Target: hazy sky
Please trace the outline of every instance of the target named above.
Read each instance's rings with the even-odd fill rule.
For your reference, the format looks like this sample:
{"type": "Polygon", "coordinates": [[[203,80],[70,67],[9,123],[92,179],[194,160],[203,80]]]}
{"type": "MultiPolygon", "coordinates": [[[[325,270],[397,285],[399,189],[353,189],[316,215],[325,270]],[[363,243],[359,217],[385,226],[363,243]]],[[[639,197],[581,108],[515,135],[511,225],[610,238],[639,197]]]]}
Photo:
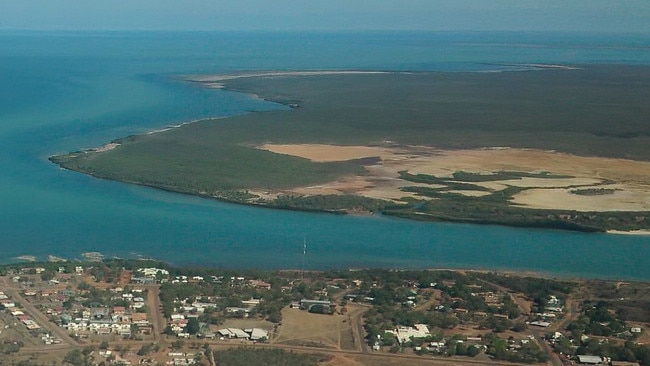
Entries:
{"type": "Polygon", "coordinates": [[[218,0],[0,0],[0,29],[71,30],[87,29],[100,30],[337,30],[505,30],[595,31],[610,32],[650,32],[650,0],[234,0],[230,1],[218,0]]]}

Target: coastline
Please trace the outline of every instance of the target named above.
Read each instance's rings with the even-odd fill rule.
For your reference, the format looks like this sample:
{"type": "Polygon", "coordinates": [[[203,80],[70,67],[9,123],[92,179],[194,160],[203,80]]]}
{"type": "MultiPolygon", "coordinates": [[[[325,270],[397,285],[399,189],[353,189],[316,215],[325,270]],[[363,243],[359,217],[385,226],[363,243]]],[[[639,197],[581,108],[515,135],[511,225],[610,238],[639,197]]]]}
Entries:
{"type": "MultiPolygon", "coordinates": [[[[330,270],[341,270],[353,272],[363,270],[371,270],[376,269],[396,271],[445,271],[461,273],[495,273],[514,276],[573,281],[621,281],[645,283],[650,283],[650,278],[628,277],[612,277],[540,270],[522,269],[502,267],[450,267],[445,265],[438,267],[367,267],[361,266],[325,268],[304,268],[303,270],[311,272],[326,272],[330,270]]],[[[108,262],[116,260],[151,262],[161,263],[174,268],[194,268],[192,264],[175,263],[171,261],[152,257],[145,257],[135,254],[129,257],[109,257],[97,252],[81,253],[78,257],[70,258],[48,255],[48,259],[44,260],[34,255],[23,255],[13,258],[15,262],[0,263],[0,267],[14,266],[28,263],[32,265],[53,265],[71,263],[94,265],[98,263],[108,262]],[[101,255],[101,258],[89,257],[85,254],[101,255]]],[[[290,267],[284,268],[263,268],[262,271],[271,271],[285,272],[297,271],[301,269],[290,267]]],[[[201,266],[206,268],[225,269],[233,269],[229,267],[213,266],[201,266]]],[[[244,271],[252,269],[245,267],[236,268],[244,271]]]]}
{"type": "MultiPolygon", "coordinates": [[[[235,188],[229,192],[223,192],[208,190],[193,191],[185,187],[179,186],[142,182],[127,179],[114,179],[110,174],[79,170],[67,165],[54,156],[49,159],[65,168],[82,172],[99,178],[113,180],[146,186],[173,192],[193,195],[198,197],[214,199],[225,202],[241,204],[259,207],[289,210],[340,214],[365,215],[366,211],[353,207],[326,209],[315,207],[296,206],[294,202],[287,204],[273,204],[273,202],[265,202],[242,198],[237,195],[231,197],[226,194],[245,190],[248,193],[248,187],[235,188]]],[[[560,222],[553,218],[549,220],[535,221],[517,221],[489,218],[485,219],[463,218],[443,214],[427,215],[430,221],[440,221],[536,228],[559,229],[588,232],[603,232],[610,228],[606,226],[588,225],[569,222],[560,222]]],[[[229,90],[227,81],[242,78],[268,77],[273,78],[287,76],[347,75],[400,73],[402,72],[345,70],[343,71],[301,71],[244,73],[228,75],[187,76],[183,80],[200,83],[203,87],[212,88],[211,83],[218,83],[220,88],[229,90]]],[[[180,128],[198,122],[215,120],[223,117],[217,117],[193,120],[147,132],[141,135],[148,135],[180,128]]],[[[91,149],[76,153],[80,155],[91,155],[97,153],[103,153],[114,149],[122,143],[123,138],[114,141],[99,148],[91,149]]],[[[397,216],[408,217],[412,219],[423,219],[423,215],[416,212],[393,213],[380,210],[373,212],[382,212],[386,216],[397,216]]],[[[536,64],[530,65],[542,69],[566,69],[559,64],[544,68],[536,64]]],[[[270,98],[271,101],[292,107],[294,105],[270,98]]],[[[555,210],[558,215],[566,216],[561,209],[550,208],[547,210],[555,210]]],[[[642,235],[634,229],[630,229],[630,235],[642,235]]],[[[280,194],[292,194],[291,189],[280,191],[280,194]]],[[[629,233],[624,230],[614,230],[610,233],[629,233]]],[[[484,149],[511,149],[505,148],[487,147],[484,149]]],[[[319,193],[315,195],[327,196],[327,193],[319,193]]],[[[305,198],[315,194],[304,194],[305,198]]],[[[576,68],[567,66],[568,70],[572,70],[576,68]]]]}

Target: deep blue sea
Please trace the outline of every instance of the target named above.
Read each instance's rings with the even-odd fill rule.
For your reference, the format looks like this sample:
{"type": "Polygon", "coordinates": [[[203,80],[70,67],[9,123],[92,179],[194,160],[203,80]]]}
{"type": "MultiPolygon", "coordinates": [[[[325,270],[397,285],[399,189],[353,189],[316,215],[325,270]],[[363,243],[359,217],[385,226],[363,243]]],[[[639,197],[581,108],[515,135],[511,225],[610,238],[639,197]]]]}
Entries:
{"type": "Polygon", "coordinates": [[[610,63],[627,64],[650,64],[650,35],[500,33],[134,33],[120,32],[54,33],[2,31],[0,39],[0,263],[14,262],[20,255],[32,255],[43,261],[50,255],[73,259],[85,252],[99,251],[109,257],[151,257],[177,264],[275,269],[301,267],[303,240],[307,239],[306,267],[315,269],[357,267],[426,268],[465,268],[536,271],[558,276],[616,278],[650,280],[650,237],[597,234],[487,226],[415,222],[383,217],[336,216],[244,207],[88,177],[58,168],[47,160],[50,155],[98,146],[114,139],[206,117],[226,116],[281,108],[276,105],[231,92],[200,89],[179,80],[179,75],[257,70],[351,69],[373,70],[499,71],[519,69],[508,65],[537,63],[558,64],[610,63]]]}

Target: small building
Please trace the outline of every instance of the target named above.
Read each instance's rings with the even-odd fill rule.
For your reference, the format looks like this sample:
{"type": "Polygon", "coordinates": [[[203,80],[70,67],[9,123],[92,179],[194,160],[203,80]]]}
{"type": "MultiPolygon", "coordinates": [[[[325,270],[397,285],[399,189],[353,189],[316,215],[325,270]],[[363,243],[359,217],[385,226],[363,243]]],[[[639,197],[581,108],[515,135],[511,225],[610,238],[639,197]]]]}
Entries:
{"type": "Polygon", "coordinates": [[[249,308],[235,307],[226,307],[225,310],[227,314],[243,314],[244,317],[248,317],[250,310],[249,308]]]}
{"type": "Polygon", "coordinates": [[[131,321],[135,324],[149,324],[148,320],[147,319],[147,314],[145,313],[135,313],[131,315],[131,321]]]}
{"type": "Polygon", "coordinates": [[[415,324],[415,327],[399,327],[392,331],[386,331],[395,335],[399,343],[402,344],[411,340],[411,338],[424,338],[429,337],[430,333],[427,325],[423,324],[415,324]]]}
{"type": "Polygon", "coordinates": [[[223,337],[229,338],[248,339],[250,338],[249,334],[240,329],[236,328],[225,328],[217,331],[218,334],[223,337]]]}
{"type": "Polygon", "coordinates": [[[264,339],[268,339],[268,331],[260,328],[252,328],[250,332],[250,339],[254,341],[256,341],[264,339]]]}
{"type": "Polygon", "coordinates": [[[317,305],[329,308],[331,308],[333,304],[329,301],[325,300],[313,300],[303,299],[300,301],[301,307],[302,308],[308,310],[310,310],[312,307],[317,305]]]}
{"type": "Polygon", "coordinates": [[[252,287],[260,289],[271,290],[271,284],[267,282],[257,279],[253,280],[252,280],[249,282],[252,287]]]}
{"type": "Polygon", "coordinates": [[[261,301],[261,299],[256,299],[252,298],[248,300],[242,300],[242,304],[248,306],[252,307],[255,306],[259,305],[261,301]]]}
{"type": "Polygon", "coordinates": [[[249,339],[250,337],[250,335],[242,330],[243,329],[235,328],[228,328],[229,331],[233,334],[235,338],[242,339],[249,339]]]}
{"type": "Polygon", "coordinates": [[[578,361],[580,364],[595,365],[599,365],[603,364],[603,360],[602,357],[598,356],[588,355],[577,355],[578,361]]]}
{"type": "Polygon", "coordinates": [[[151,285],[156,283],[156,278],[154,277],[132,277],[130,280],[131,283],[136,283],[142,285],[151,285]]]}
{"type": "Polygon", "coordinates": [[[543,327],[545,328],[550,326],[551,324],[551,323],[543,321],[532,321],[534,322],[530,322],[530,325],[541,327],[543,327]]]}
{"type": "Polygon", "coordinates": [[[227,338],[231,338],[234,336],[230,331],[228,328],[224,328],[217,331],[220,336],[227,338]]]}

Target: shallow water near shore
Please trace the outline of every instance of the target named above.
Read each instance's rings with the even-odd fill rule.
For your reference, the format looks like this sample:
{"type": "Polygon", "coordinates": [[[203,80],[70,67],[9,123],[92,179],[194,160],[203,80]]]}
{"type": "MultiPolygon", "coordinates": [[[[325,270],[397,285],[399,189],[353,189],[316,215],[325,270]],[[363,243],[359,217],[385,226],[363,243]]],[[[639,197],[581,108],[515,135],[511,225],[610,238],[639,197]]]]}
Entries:
{"type": "Polygon", "coordinates": [[[206,117],[220,117],[284,107],[236,93],[198,88],[180,80],[180,75],[222,73],[252,70],[372,70],[495,71],[527,69],[512,64],[569,64],[602,63],[650,64],[649,36],[555,35],[526,34],[430,33],[300,34],[218,33],[62,33],[0,32],[0,213],[0,263],[8,263],[25,254],[45,261],[49,255],[73,259],[85,252],[100,252],[109,257],[152,257],[178,264],[273,269],[302,267],[302,241],[307,240],[306,267],[316,269],[358,267],[420,268],[469,268],[532,271],[558,276],[616,278],[650,280],[650,236],[595,234],[488,226],[414,222],[377,216],[365,217],[313,214],[239,206],[98,179],[60,169],[46,159],[50,155],[103,145],[114,139],[206,117]]]}

